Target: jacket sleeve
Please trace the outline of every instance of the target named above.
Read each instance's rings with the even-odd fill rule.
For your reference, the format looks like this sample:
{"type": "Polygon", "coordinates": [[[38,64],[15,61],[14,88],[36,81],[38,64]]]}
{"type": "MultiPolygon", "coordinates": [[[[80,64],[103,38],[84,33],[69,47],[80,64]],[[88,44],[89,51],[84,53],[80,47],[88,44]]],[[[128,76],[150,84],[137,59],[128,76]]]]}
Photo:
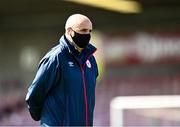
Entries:
{"type": "Polygon", "coordinates": [[[26,101],[28,105],[29,110],[32,118],[37,121],[40,120],[42,108],[44,102],[47,95],[49,91],[56,83],[56,82],[60,76],[59,77],[58,69],[58,65],[59,65],[56,59],[54,57],[53,59],[45,58],[40,62],[38,70],[36,75],[31,85],[28,90],[28,92],[26,96],[26,101]]]}

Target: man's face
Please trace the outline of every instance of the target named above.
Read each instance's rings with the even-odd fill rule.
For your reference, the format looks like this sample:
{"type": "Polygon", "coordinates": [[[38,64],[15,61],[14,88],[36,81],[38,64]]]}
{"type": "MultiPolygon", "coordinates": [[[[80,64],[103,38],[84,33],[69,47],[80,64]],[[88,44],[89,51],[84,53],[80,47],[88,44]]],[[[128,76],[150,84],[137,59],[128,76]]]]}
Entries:
{"type": "Polygon", "coordinates": [[[76,16],[71,18],[73,18],[73,20],[71,19],[69,23],[71,23],[71,26],[67,29],[67,33],[71,38],[72,40],[70,41],[74,43],[71,43],[78,49],[82,49],[86,47],[89,43],[91,37],[92,25],[91,21],[86,17],[84,16],[76,16]]]}

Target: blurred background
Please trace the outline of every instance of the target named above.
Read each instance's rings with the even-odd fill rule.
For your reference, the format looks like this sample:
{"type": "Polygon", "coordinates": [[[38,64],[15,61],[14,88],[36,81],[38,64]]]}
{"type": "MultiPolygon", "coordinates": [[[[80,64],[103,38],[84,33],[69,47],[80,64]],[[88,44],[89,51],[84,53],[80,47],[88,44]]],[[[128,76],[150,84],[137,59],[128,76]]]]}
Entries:
{"type": "MultiPolygon", "coordinates": [[[[86,15],[92,20],[94,27],[93,36],[91,40],[94,45],[98,48],[96,55],[100,72],[96,89],[96,103],[94,117],[94,125],[110,125],[109,107],[112,97],[119,96],[150,95],[180,95],[180,0],[92,0],[88,1],[84,0],[5,0],[0,2],[0,125],[38,125],[39,123],[32,120],[27,109],[25,102],[25,94],[35,75],[38,63],[48,50],[59,43],[58,40],[64,32],[64,25],[66,20],[71,14],[78,13],[86,15]]],[[[175,118],[168,122],[180,120],[175,118]]]]}

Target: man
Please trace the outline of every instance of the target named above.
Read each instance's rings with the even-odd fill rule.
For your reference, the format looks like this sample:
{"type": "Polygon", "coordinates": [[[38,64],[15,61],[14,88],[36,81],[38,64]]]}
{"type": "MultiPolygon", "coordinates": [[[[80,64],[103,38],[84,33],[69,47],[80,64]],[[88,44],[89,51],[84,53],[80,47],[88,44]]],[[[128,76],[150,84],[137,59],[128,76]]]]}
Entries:
{"type": "Polygon", "coordinates": [[[81,14],[74,14],[69,17],[66,22],[65,27],[65,34],[60,39],[60,43],[49,51],[40,62],[36,76],[28,90],[26,97],[26,101],[31,115],[34,120],[41,120],[41,125],[50,126],[93,126],[93,114],[95,102],[95,91],[96,79],[98,75],[98,70],[96,62],[93,54],[97,49],[89,43],[91,35],[92,28],[92,24],[89,18],[81,14]]]}

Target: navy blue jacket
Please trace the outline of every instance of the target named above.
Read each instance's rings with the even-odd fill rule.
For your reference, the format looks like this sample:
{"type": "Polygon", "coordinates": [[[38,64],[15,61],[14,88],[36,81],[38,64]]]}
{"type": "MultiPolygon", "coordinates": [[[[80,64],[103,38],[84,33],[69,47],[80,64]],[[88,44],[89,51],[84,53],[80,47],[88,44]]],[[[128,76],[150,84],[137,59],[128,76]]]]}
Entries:
{"type": "Polygon", "coordinates": [[[95,93],[96,79],[98,75],[98,70],[96,62],[93,54],[96,50],[96,48],[90,44],[80,53],[70,44],[64,35],[60,38],[60,43],[49,51],[42,59],[40,62],[36,76],[28,90],[26,97],[26,101],[31,115],[33,119],[37,121],[40,120],[41,124],[45,124],[51,126],[93,126],[93,114],[95,103],[95,93]]]}

